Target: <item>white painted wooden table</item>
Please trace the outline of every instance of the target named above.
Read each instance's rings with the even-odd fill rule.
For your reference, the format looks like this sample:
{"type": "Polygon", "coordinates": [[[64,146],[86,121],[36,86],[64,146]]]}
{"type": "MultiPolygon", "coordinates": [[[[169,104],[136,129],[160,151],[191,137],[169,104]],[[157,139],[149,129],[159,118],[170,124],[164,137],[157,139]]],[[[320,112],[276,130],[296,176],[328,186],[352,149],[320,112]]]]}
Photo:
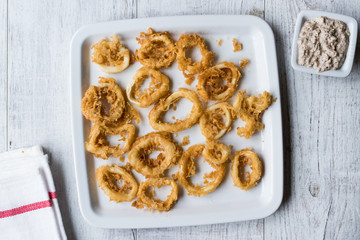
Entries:
{"type": "Polygon", "coordinates": [[[134,0],[76,0],[51,1],[41,0],[0,0],[0,151],[41,144],[50,155],[51,165],[65,227],[69,239],[256,239],[360,239],[360,96],[360,61],[358,48],[352,73],[345,79],[321,77],[293,71],[290,65],[290,51],[295,20],[299,11],[306,9],[326,10],[348,15],[360,20],[360,1],[356,0],[251,0],[186,1],[134,0]],[[272,27],[276,37],[282,99],[284,137],[285,191],[282,206],[275,214],[265,219],[247,222],[161,229],[105,230],[89,226],[81,216],[78,206],[73,165],[70,123],[69,70],[69,48],[72,35],[82,25],[98,22],[131,18],[191,14],[252,14],[264,18],[272,27]]]}

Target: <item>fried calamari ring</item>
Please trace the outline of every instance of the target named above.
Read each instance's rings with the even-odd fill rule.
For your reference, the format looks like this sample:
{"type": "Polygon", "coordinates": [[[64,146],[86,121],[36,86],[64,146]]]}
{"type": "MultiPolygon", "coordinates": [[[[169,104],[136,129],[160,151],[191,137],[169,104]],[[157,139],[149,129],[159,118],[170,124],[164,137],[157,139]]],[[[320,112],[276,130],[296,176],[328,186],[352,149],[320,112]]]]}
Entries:
{"type": "Polygon", "coordinates": [[[261,94],[258,95],[258,97],[254,96],[248,96],[244,94],[246,94],[246,90],[239,92],[236,96],[234,104],[234,108],[236,115],[242,119],[246,124],[245,126],[237,129],[237,134],[241,137],[250,138],[254,134],[256,130],[259,131],[263,129],[265,125],[261,121],[262,114],[264,113],[267,108],[271,105],[272,101],[272,95],[265,91],[261,94]]]}
{"type": "Polygon", "coordinates": [[[207,175],[214,180],[209,182],[204,185],[205,186],[194,185],[187,179],[196,174],[196,169],[194,160],[202,154],[204,153],[205,145],[201,144],[197,144],[190,147],[184,152],[181,158],[179,163],[178,178],[180,182],[187,190],[189,195],[193,195],[199,197],[204,196],[211,192],[215,190],[221,182],[225,174],[225,167],[223,163],[219,165],[215,164],[204,156],[206,162],[216,170],[207,175]]]}
{"type": "Polygon", "coordinates": [[[211,100],[216,101],[225,101],[231,97],[236,90],[238,81],[242,75],[237,68],[232,62],[228,62],[224,61],[224,62],[219,63],[213,67],[207,69],[201,73],[198,77],[198,83],[196,87],[199,94],[205,101],[211,100]]]}
{"type": "Polygon", "coordinates": [[[99,68],[104,72],[109,73],[118,73],[123,71],[129,66],[130,62],[130,51],[121,44],[117,35],[113,35],[115,36],[111,36],[111,41],[104,39],[93,45],[91,48],[94,49],[92,56],[92,61],[98,64],[99,68]]]}
{"type": "Polygon", "coordinates": [[[256,153],[247,148],[240,151],[235,152],[233,159],[233,163],[231,169],[231,175],[235,186],[247,191],[257,185],[258,182],[261,178],[263,170],[262,162],[259,159],[256,153]],[[250,173],[244,169],[247,164],[251,167],[252,172],[250,173]]]}
{"type": "Polygon", "coordinates": [[[161,211],[169,211],[176,202],[178,198],[178,186],[174,180],[165,177],[163,178],[150,178],[140,184],[139,190],[137,194],[137,200],[131,205],[139,209],[146,207],[150,209],[161,211]],[[147,191],[150,187],[155,188],[155,187],[160,188],[166,185],[171,186],[172,189],[170,194],[164,202],[159,199],[155,199],[147,194],[147,191]]]}
{"type": "Polygon", "coordinates": [[[96,124],[92,126],[91,131],[89,137],[89,141],[85,143],[86,150],[94,154],[96,158],[100,157],[107,160],[109,156],[119,157],[125,153],[130,149],[131,145],[135,139],[135,133],[136,129],[134,125],[130,124],[126,124],[119,127],[112,128],[100,126],[96,124]],[[119,140],[124,140],[124,144],[122,148],[120,148],[120,143],[116,146],[110,146],[106,138],[107,135],[120,135],[122,138],[119,140]],[[127,132],[127,136],[123,133],[127,132]]]}
{"type": "Polygon", "coordinates": [[[114,201],[120,203],[118,202],[132,201],[136,195],[138,191],[138,184],[133,175],[124,168],[114,164],[112,165],[101,166],[96,169],[96,178],[99,185],[106,195],[110,196],[110,201],[114,201]],[[120,179],[122,179],[125,184],[120,188],[117,184],[120,179]]]}
{"type": "Polygon", "coordinates": [[[130,163],[135,170],[140,173],[146,177],[159,177],[163,175],[166,170],[172,167],[176,164],[182,153],[182,149],[178,146],[172,138],[170,133],[162,132],[153,132],[148,134],[137,139],[133,144],[128,156],[130,163]],[[157,159],[148,159],[151,152],[157,150],[162,150],[166,153],[160,153],[157,157],[157,159]]]}
{"type": "Polygon", "coordinates": [[[191,127],[198,122],[199,119],[202,114],[202,103],[200,99],[197,94],[193,91],[188,89],[183,88],[179,88],[178,92],[175,92],[166,98],[160,99],[160,100],[149,113],[149,122],[152,128],[156,130],[164,131],[173,133],[177,132],[182,131],[191,127]],[[163,123],[161,119],[167,110],[168,111],[171,106],[172,105],[181,98],[185,98],[192,102],[193,104],[189,117],[183,120],[180,120],[174,123],[164,122],[163,123]]]}
{"type": "Polygon", "coordinates": [[[140,33],[140,38],[136,38],[138,42],[142,46],[136,50],[135,56],[138,61],[143,65],[148,67],[157,69],[162,68],[168,68],[176,58],[176,51],[174,42],[171,38],[169,33],[165,32],[159,33],[160,32],[155,32],[150,28],[145,32],[140,33]]]}
{"type": "Polygon", "coordinates": [[[215,54],[208,50],[204,38],[195,33],[191,35],[189,34],[182,34],[176,43],[178,65],[178,69],[183,72],[183,75],[187,78],[186,83],[189,84],[194,80],[194,75],[199,74],[211,65],[215,54]],[[186,56],[186,51],[194,47],[198,47],[202,56],[200,62],[193,62],[191,58],[186,56]]]}
{"type": "Polygon", "coordinates": [[[82,111],[84,116],[91,121],[96,124],[105,126],[110,124],[110,125],[119,120],[122,116],[124,112],[125,106],[125,100],[120,87],[116,83],[115,79],[109,78],[99,77],[100,86],[90,86],[85,93],[81,105],[82,111]],[[106,100],[111,106],[109,112],[110,113],[106,113],[106,108],[103,102],[102,101],[106,100]]]}
{"type": "Polygon", "coordinates": [[[214,164],[220,165],[221,164],[225,163],[229,158],[231,152],[229,147],[219,142],[213,141],[209,142],[208,142],[204,149],[202,153],[205,159],[206,159],[214,164]]]}
{"type": "Polygon", "coordinates": [[[230,130],[230,126],[232,122],[233,118],[233,107],[229,103],[225,102],[220,102],[222,103],[217,103],[212,105],[205,110],[199,121],[200,129],[203,135],[209,140],[216,140],[222,137],[226,133],[230,130]],[[225,117],[225,121],[223,121],[223,116],[225,117]]]}
{"type": "Polygon", "coordinates": [[[157,101],[162,97],[168,94],[169,88],[169,78],[164,74],[157,70],[146,67],[143,67],[138,70],[133,78],[129,83],[126,90],[129,101],[135,104],[140,107],[145,108],[149,107],[152,104],[157,101]],[[145,90],[143,94],[139,89],[148,76],[152,77],[149,86],[150,87],[145,90]]]}

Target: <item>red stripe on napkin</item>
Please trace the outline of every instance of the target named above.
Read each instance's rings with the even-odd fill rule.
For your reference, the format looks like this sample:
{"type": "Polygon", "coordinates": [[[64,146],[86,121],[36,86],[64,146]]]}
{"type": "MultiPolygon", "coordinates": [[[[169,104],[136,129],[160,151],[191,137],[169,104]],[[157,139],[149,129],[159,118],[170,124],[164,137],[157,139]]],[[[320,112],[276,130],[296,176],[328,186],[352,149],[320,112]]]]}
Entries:
{"type": "Polygon", "coordinates": [[[19,207],[13,209],[2,211],[0,211],[0,218],[4,218],[20,214],[35,210],[53,206],[52,205],[52,199],[55,199],[56,197],[56,192],[49,192],[49,200],[47,200],[30,204],[19,207]]]}
{"type": "Polygon", "coordinates": [[[55,199],[56,197],[56,192],[49,192],[49,198],[51,199],[55,199]]]}

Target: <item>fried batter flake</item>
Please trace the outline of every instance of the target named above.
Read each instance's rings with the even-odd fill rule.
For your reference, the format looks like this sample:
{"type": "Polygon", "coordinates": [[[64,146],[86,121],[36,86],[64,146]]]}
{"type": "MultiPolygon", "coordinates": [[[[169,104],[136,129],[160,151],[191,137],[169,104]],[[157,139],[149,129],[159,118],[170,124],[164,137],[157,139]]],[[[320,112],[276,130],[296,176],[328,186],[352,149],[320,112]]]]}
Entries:
{"type": "Polygon", "coordinates": [[[246,90],[239,92],[236,96],[234,104],[234,107],[237,117],[239,117],[247,124],[243,127],[237,128],[237,133],[240,137],[244,137],[247,139],[251,137],[256,131],[260,131],[264,128],[264,124],[261,122],[261,118],[266,109],[271,105],[272,101],[272,95],[265,91],[261,94],[258,95],[258,97],[254,96],[248,96],[244,94],[246,94],[246,90]]]}
{"type": "Polygon", "coordinates": [[[237,42],[236,38],[233,38],[232,41],[234,50],[233,48],[233,52],[237,52],[242,50],[242,43],[238,42],[237,42]]]}
{"type": "Polygon", "coordinates": [[[189,144],[190,143],[189,136],[184,136],[186,137],[183,137],[182,142],[178,145],[182,146],[185,146],[189,144]]]}
{"type": "Polygon", "coordinates": [[[239,66],[241,70],[245,69],[245,67],[249,64],[250,60],[248,59],[242,59],[240,62],[239,66]]]}

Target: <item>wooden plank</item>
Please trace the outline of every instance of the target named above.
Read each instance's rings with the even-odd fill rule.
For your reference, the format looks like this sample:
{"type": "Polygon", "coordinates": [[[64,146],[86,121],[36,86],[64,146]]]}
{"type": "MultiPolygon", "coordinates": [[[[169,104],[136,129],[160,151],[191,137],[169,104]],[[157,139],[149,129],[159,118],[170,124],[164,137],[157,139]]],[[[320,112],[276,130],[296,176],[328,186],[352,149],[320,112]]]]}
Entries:
{"type": "Polygon", "coordinates": [[[0,152],[7,150],[7,1],[0,1],[0,114],[0,152]]]}
{"type": "MultiPolygon", "coordinates": [[[[252,14],[260,17],[264,17],[264,1],[260,0],[256,1],[237,1],[233,0],[219,1],[194,1],[190,0],[184,1],[139,1],[137,10],[139,18],[160,16],[183,15],[210,14],[252,14]]],[[[152,239],[156,240],[165,239],[241,239],[263,239],[263,220],[245,222],[199,226],[173,228],[155,229],[138,229],[138,239],[140,240],[144,239],[148,240],[152,239]]]]}
{"type": "Polygon", "coordinates": [[[41,144],[50,156],[51,168],[54,177],[64,224],[69,239],[135,239],[136,232],[129,230],[111,230],[95,228],[87,224],[80,213],[77,198],[72,151],[70,118],[69,67],[69,54],[70,40],[77,29],[83,25],[97,22],[114,20],[135,17],[135,0],[131,0],[118,2],[114,1],[61,1],[31,0],[25,1],[15,0],[9,2],[9,55],[9,145],[10,149],[37,144],[41,144]]]}
{"type": "Polygon", "coordinates": [[[187,15],[221,14],[248,14],[255,15],[260,17],[264,17],[264,0],[260,0],[250,1],[242,0],[238,1],[234,0],[224,0],[208,1],[204,0],[196,1],[189,0],[181,1],[172,0],[168,1],[161,1],[143,0],[138,2],[138,6],[137,10],[139,18],[162,16],[187,15]]]}
{"type": "Polygon", "coordinates": [[[342,79],[323,77],[293,71],[290,64],[291,45],[296,17],[300,10],[311,9],[315,10],[320,9],[349,15],[360,19],[359,1],[352,1],[340,0],[335,2],[330,1],[267,0],[265,7],[265,18],[275,31],[281,84],[284,128],[285,160],[285,194],[284,201],[278,212],[265,219],[265,239],[360,239],[360,233],[358,226],[360,219],[359,207],[360,203],[360,189],[359,185],[360,177],[358,137],[360,133],[359,96],[360,90],[360,64],[358,58],[349,77],[342,79]]]}
{"type": "Polygon", "coordinates": [[[153,240],[181,239],[202,240],[207,239],[222,240],[237,239],[235,240],[244,239],[252,239],[263,240],[263,220],[254,220],[256,221],[251,221],[235,223],[221,224],[217,224],[200,226],[182,227],[172,228],[150,229],[138,229],[138,240],[153,240]]]}
{"type": "Polygon", "coordinates": [[[34,1],[9,1],[9,38],[7,36],[7,1],[0,1],[0,112],[5,114],[0,114],[0,150],[5,150],[7,143],[11,149],[40,143],[51,156],[51,166],[54,176],[65,226],[69,239],[135,239],[138,233],[139,239],[252,239],[360,239],[360,234],[357,228],[360,218],[359,160],[360,152],[357,141],[360,132],[359,97],[360,62],[357,55],[352,74],[344,79],[326,78],[295,72],[291,69],[290,62],[291,42],[296,15],[302,9],[323,9],[353,16],[360,20],[360,10],[356,1],[332,1],[266,0],[264,15],[264,1],[158,1],[139,1],[138,17],[196,14],[254,14],[265,18],[271,25],[276,35],[282,96],[285,154],[285,193],[284,202],[278,212],[262,221],[258,221],[190,227],[141,230],[107,230],[90,227],[83,219],[80,214],[77,201],[73,165],[69,118],[68,55],[71,36],[78,27],[89,23],[135,17],[136,13],[135,1],[66,1],[60,2],[34,1]],[[7,108],[9,108],[9,138],[6,140],[7,108]],[[9,62],[7,67],[7,38],[9,41],[9,62]]]}

